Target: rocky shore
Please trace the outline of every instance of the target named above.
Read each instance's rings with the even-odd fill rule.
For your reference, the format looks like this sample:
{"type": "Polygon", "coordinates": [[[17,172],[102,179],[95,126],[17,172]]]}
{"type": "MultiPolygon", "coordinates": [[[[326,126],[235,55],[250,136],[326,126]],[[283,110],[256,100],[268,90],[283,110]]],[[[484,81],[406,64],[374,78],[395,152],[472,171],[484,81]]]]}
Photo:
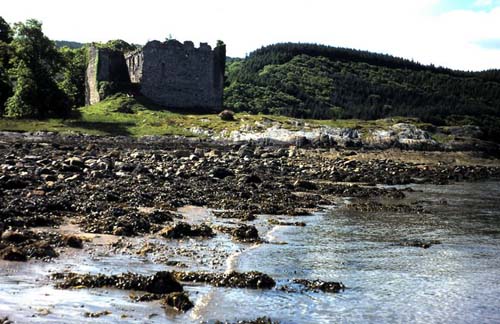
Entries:
{"type": "MultiPolygon", "coordinates": [[[[443,184],[459,181],[475,181],[500,177],[500,164],[494,159],[487,163],[461,165],[450,163],[418,163],[396,159],[365,158],[370,152],[361,149],[267,145],[250,142],[233,144],[198,139],[67,136],[48,134],[15,135],[3,133],[0,137],[0,256],[6,262],[24,262],[39,259],[46,261],[63,257],[72,250],[93,250],[99,236],[109,240],[102,245],[107,254],[162,255],[154,261],[166,269],[149,276],[126,272],[116,275],[59,272],[51,277],[54,285],[61,289],[111,287],[144,293],[136,301],[161,300],[161,304],[182,312],[188,311],[195,305],[183,288],[184,283],[222,287],[261,289],[274,289],[285,292],[316,291],[320,293],[343,292],[343,283],[295,278],[277,284],[275,280],[257,269],[252,273],[225,272],[228,255],[223,252],[207,249],[207,243],[221,237],[244,249],[254,244],[270,244],[262,238],[261,231],[273,226],[306,226],[307,222],[296,222],[294,216],[307,215],[338,204],[341,198],[351,198],[351,203],[341,207],[366,212],[390,211],[412,213],[425,213],[425,206],[419,203],[409,204],[402,201],[412,188],[393,186],[418,183],[443,184]],[[188,206],[205,207],[210,217],[192,217],[182,210],[188,206]],[[192,239],[192,249],[169,244],[192,239]],[[185,262],[174,260],[180,256],[189,258],[185,262]]],[[[398,244],[427,248],[436,243],[412,239],[398,244]]],[[[257,319],[257,323],[271,323],[272,319],[257,319]]]]}

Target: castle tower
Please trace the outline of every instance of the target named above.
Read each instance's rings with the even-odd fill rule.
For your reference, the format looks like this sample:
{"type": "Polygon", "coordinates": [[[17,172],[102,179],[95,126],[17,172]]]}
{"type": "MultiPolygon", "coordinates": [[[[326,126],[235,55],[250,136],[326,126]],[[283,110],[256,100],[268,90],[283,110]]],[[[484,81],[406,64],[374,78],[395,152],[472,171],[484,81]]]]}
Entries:
{"type": "Polygon", "coordinates": [[[157,41],[148,42],[141,51],[130,53],[125,56],[131,82],[139,85],[140,91],[147,98],[167,108],[181,108],[207,110],[218,110],[222,109],[224,80],[225,58],[225,45],[217,46],[214,50],[207,44],[202,42],[197,49],[190,41],[182,43],[175,40],[170,40],[164,43],[157,41]]]}

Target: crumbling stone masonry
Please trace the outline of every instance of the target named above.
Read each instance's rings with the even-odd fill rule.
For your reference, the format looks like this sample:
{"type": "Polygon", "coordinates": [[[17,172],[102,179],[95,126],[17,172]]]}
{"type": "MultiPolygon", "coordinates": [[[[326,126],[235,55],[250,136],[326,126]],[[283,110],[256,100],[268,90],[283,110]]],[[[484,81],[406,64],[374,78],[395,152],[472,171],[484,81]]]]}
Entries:
{"type": "Polygon", "coordinates": [[[92,105],[102,100],[111,92],[115,89],[126,87],[130,85],[130,80],[125,60],[122,52],[104,49],[91,46],[89,50],[89,62],[86,73],[86,105],[92,105]]]}
{"type": "MultiPolygon", "coordinates": [[[[170,40],[166,42],[152,41],[147,43],[142,49],[123,56],[128,72],[130,82],[140,90],[141,94],[156,103],[169,108],[211,110],[218,110],[222,109],[224,80],[225,54],[225,45],[220,45],[213,49],[207,44],[202,42],[197,49],[191,41],[181,43],[175,40],[170,40]]],[[[97,51],[96,58],[92,59],[92,48],[91,51],[89,67],[87,73],[87,79],[97,76],[97,82],[110,81],[113,76],[100,74],[101,64],[101,56],[104,52],[97,51]],[[97,68],[97,73],[92,70],[97,68]],[[100,61],[96,64],[95,60],[100,61]]],[[[92,98],[96,98],[94,81],[90,80],[86,84],[90,88],[88,104],[92,104],[92,98]]]]}

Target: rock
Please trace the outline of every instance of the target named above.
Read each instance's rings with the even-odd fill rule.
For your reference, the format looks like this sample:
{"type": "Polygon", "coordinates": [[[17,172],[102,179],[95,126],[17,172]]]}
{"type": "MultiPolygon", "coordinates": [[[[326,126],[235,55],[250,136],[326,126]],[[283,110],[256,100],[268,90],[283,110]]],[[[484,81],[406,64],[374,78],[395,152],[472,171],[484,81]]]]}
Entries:
{"type": "Polygon", "coordinates": [[[219,118],[220,116],[221,120],[228,121],[234,121],[234,112],[230,110],[224,110],[220,113],[219,114],[219,118]]]}
{"type": "Polygon", "coordinates": [[[213,169],[211,173],[213,177],[221,179],[223,179],[230,176],[234,176],[234,173],[230,170],[226,168],[222,167],[217,167],[213,169]]]}
{"type": "Polygon", "coordinates": [[[118,275],[110,275],[110,276],[102,274],[95,275],[70,273],[57,273],[51,276],[53,280],[63,280],[55,285],[58,286],[56,287],[65,289],[79,287],[95,288],[108,287],[112,287],[125,290],[130,290],[145,291],[154,294],[166,294],[174,292],[179,292],[183,291],[181,284],[175,279],[171,272],[161,271],[151,276],[146,276],[130,273],[126,273],[118,275]]]}
{"type": "Polygon", "coordinates": [[[63,240],[65,244],[66,245],[73,248],[82,249],[83,247],[83,240],[75,235],[68,234],[70,235],[65,235],[63,236],[63,240]]]}
{"type": "Polygon", "coordinates": [[[340,282],[327,282],[320,280],[293,279],[293,282],[301,285],[308,289],[308,290],[335,293],[345,289],[345,286],[340,282]]]}
{"type": "Polygon", "coordinates": [[[286,226],[294,226],[305,227],[306,225],[306,223],[302,222],[285,222],[274,219],[270,219],[268,220],[269,224],[273,225],[286,226]]]}
{"type": "Polygon", "coordinates": [[[0,324],[14,324],[14,322],[8,319],[10,318],[7,317],[0,317],[0,324]]]}
{"type": "Polygon", "coordinates": [[[255,213],[252,211],[244,210],[238,211],[212,211],[216,217],[221,218],[234,218],[246,221],[250,221],[255,220],[255,213]]]}
{"type": "Polygon", "coordinates": [[[208,226],[204,224],[200,225],[195,225],[191,226],[190,224],[184,222],[180,222],[175,225],[166,227],[159,232],[158,234],[166,238],[177,239],[188,237],[211,237],[216,236],[212,229],[208,226]]]}
{"type": "Polygon", "coordinates": [[[237,153],[239,157],[244,158],[249,158],[254,157],[254,149],[251,145],[247,144],[245,145],[243,145],[239,148],[237,153]]]}
{"type": "Polygon", "coordinates": [[[16,261],[23,262],[27,261],[28,258],[24,252],[20,250],[13,246],[8,246],[0,251],[0,258],[4,260],[11,261],[16,261]]]}
{"type": "Polygon", "coordinates": [[[165,271],[161,271],[151,276],[146,278],[145,281],[144,290],[151,293],[162,294],[174,292],[181,292],[183,289],[179,282],[178,282],[170,272],[165,271]]]}
{"type": "Polygon", "coordinates": [[[15,179],[9,179],[4,182],[5,181],[0,181],[0,187],[7,190],[22,189],[26,188],[29,185],[28,182],[22,180],[18,178],[13,178],[15,179]]]}
{"type": "Polygon", "coordinates": [[[398,245],[405,246],[414,247],[418,247],[426,249],[431,247],[432,245],[441,244],[441,242],[437,240],[424,241],[422,240],[416,239],[418,240],[405,240],[399,243],[398,245]]]}
{"type": "Polygon", "coordinates": [[[92,318],[99,318],[99,317],[108,315],[113,314],[110,311],[106,310],[105,311],[95,312],[85,312],[84,315],[85,317],[92,318]]]}
{"type": "Polygon", "coordinates": [[[180,272],[176,271],[172,273],[176,279],[180,281],[191,282],[208,283],[218,287],[248,288],[255,289],[272,289],[276,284],[274,280],[266,274],[260,272],[254,271],[244,273],[234,272],[220,274],[204,272],[180,272]]]}
{"type": "Polygon", "coordinates": [[[81,179],[81,175],[79,174],[75,174],[73,175],[68,177],[63,180],[66,182],[70,182],[74,181],[79,180],[81,179]]]}
{"type": "Polygon", "coordinates": [[[73,167],[82,168],[84,168],[85,165],[81,158],[77,157],[73,157],[66,159],[64,162],[69,165],[73,167]]]}
{"type": "Polygon", "coordinates": [[[29,239],[29,237],[23,232],[8,230],[4,232],[3,232],[1,237],[2,241],[4,241],[12,243],[21,243],[29,239]]]}
{"type": "Polygon", "coordinates": [[[260,242],[261,240],[259,236],[258,231],[255,226],[243,224],[232,230],[231,234],[234,239],[241,242],[260,242]]]}
{"type": "Polygon", "coordinates": [[[294,143],[297,148],[302,148],[307,146],[310,145],[310,141],[305,137],[303,136],[299,136],[295,138],[295,143],[294,143]]]}
{"type": "Polygon", "coordinates": [[[176,292],[168,294],[163,300],[162,303],[169,306],[174,308],[179,311],[185,312],[194,307],[194,305],[190,300],[188,296],[185,292],[176,292]]]}
{"type": "Polygon", "coordinates": [[[252,174],[244,177],[244,183],[249,184],[258,184],[262,183],[262,179],[258,176],[254,174],[252,174]]]}
{"type": "Polygon", "coordinates": [[[317,190],[318,188],[319,187],[315,184],[309,181],[301,180],[299,179],[294,182],[294,187],[297,188],[309,190],[317,190]]]}
{"type": "Polygon", "coordinates": [[[25,250],[27,255],[32,258],[44,259],[49,258],[54,258],[58,257],[58,254],[50,244],[49,242],[43,240],[31,244],[26,246],[23,250],[25,250]]]}

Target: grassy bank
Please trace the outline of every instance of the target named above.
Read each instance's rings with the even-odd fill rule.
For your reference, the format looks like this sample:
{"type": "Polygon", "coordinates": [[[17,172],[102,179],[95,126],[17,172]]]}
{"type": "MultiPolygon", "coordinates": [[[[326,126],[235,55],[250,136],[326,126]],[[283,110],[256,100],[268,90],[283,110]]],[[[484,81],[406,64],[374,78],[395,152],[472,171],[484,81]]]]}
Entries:
{"type": "Polygon", "coordinates": [[[192,114],[166,110],[151,103],[124,95],[118,94],[92,106],[77,109],[73,117],[66,119],[53,119],[39,120],[0,118],[0,131],[22,131],[26,132],[43,131],[74,133],[82,133],[94,135],[124,135],[128,136],[165,135],[200,136],[193,133],[193,128],[217,132],[238,130],[246,125],[252,126],[259,125],[263,127],[269,126],[274,122],[279,122],[283,127],[291,129],[301,129],[306,122],[310,127],[328,126],[337,127],[346,127],[367,130],[377,128],[386,128],[398,122],[410,122],[422,127],[430,125],[419,123],[416,119],[402,118],[394,118],[371,121],[351,120],[298,120],[283,116],[265,115],[252,115],[244,113],[235,114],[235,121],[223,121],[215,114],[192,114]]]}

